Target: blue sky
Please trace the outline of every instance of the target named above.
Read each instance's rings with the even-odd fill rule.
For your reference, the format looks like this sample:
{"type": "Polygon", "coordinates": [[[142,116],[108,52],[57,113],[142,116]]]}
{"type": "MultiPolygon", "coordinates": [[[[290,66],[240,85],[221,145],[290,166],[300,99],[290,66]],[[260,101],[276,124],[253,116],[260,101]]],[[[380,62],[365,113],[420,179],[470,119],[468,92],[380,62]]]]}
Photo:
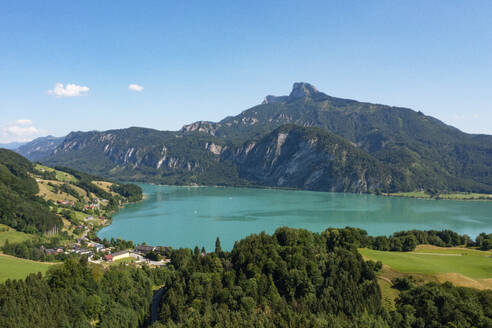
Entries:
{"type": "Polygon", "coordinates": [[[258,104],[266,94],[282,95],[289,94],[293,81],[310,82],[329,95],[412,108],[436,117],[467,132],[492,134],[492,1],[484,1],[171,1],[18,1],[0,2],[0,142],[26,140],[49,134],[60,136],[74,130],[100,130],[138,126],[172,130],[197,120],[218,120],[258,104]],[[129,90],[130,83],[142,86],[143,90],[129,90]]]}

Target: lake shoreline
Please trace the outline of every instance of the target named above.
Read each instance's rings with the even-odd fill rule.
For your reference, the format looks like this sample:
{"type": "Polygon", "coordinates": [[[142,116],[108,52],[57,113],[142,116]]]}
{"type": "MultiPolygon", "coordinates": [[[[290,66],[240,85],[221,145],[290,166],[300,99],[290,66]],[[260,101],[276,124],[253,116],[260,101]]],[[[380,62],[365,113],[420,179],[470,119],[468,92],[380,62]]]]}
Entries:
{"type": "MultiPolygon", "coordinates": [[[[424,196],[400,195],[399,192],[395,193],[373,193],[375,192],[358,193],[342,191],[330,191],[320,190],[302,189],[287,187],[260,186],[254,185],[206,185],[193,184],[185,185],[177,185],[163,184],[139,181],[136,181],[131,183],[143,184],[147,184],[156,186],[177,187],[202,188],[204,187],[227,188],[244,188],[253,189],[276,190],[298,191],[321,192],[327,192],[347,194],[366,195],[370,195],[388,197],[394,197],[415,199],[428,200],[473,201],[492,201],[492,194],[482,194],[482,198],[479,197],[475,198],[454,198],[446,197],[442,198],[429,196],[428,197],[424,196]]],[[[456,193],[439,194],[442,195],[457,195],[478,194],[472,192],[468,193],[464,192],[454,192],[456,193]]],[[[421,193],[417,191],[411,192],[400,192],[403,193],[421,193]]]]}
{"type": "Polygon", "coordinates": [[[290,190],[275,188],[246,188],[219,186],[183,186],[148,184],[140,184],[146,197],[137,203],[127,204],[113,219],[110,226],[106,226],[97,233],[99,238],[118,238],[151,244],[157,244],[179,247],[207,246],[209,250],[218,235],[224,241],[223,245],[233,246],[234,242],[249,234],[262,232],[273,233],[280,225],[320,232],[330,227],[337,228],[352,226],[366,230],[370,236],[389,235],[395,232],[405,230],[440,230],[447,229],[474,236],[484,231],[488,231],[492,225],[492,219],[488,214],[492,209],[489,202],[425,202],[421,199],[405,197],[377,197],[373,194],[363,194],[290,190]]]}

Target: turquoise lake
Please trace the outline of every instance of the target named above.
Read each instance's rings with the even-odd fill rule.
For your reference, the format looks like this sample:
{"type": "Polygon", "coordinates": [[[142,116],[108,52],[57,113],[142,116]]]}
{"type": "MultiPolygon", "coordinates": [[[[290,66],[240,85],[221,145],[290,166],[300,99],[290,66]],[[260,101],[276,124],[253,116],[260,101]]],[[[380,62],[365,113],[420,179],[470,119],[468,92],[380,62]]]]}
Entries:
{"type": "Polygon", "coordinates": [[[151,245],[164,245],[176,248],[185,247],[205,246],[207,251],[214,250],[216,237],[220,237],[223,249],[230,250],[236,241],[250,234],[262,232],[273,233],[277,227],[286,226],[320,232],[329,227],[339,227],[352,226],[367,230],[370,235],[387,235],[400,230],[418,229],[423,230],[434,229],[438,230],[449,229],[475,237],[479,232],[492,232],[492,202],[475,201],[426,200],[358,194],[261,189],[214,187],[183,187],[140,184],[146,197],[142,202],[128,205],[113,217],[113,223],[98,232],[100,238],[121,238],[139,243],[144,242],[151,245]]]}

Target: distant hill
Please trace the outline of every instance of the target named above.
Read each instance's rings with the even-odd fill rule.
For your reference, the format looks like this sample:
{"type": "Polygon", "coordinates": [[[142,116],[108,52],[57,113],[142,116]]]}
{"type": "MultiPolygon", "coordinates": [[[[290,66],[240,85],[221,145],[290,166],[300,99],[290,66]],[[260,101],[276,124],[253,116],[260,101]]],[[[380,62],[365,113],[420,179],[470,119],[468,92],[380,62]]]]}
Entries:
{"type": "Polygon", "coordinates": [[[65,137],[59,137],[47,136],[34,139],[31,142],[25,143],[15,148],[11,148],[15,151],[25,157],[31,161],[37,161],[50,155],[56,147],[62,143],[65,137]]]}
{"type": "Polygon", "coordinates": [[[267,96],[261,104],[216,123],[202,121],[187,125],[177,132],[133,128],[100,132],[72,132],[43,161],[51,165],[64,165],[118,179],[161,183],[281,186],[316,190],[363,191],[401,191],[420,190],[492,192],[492,136],[467,134],[434,118],[410,109],[355,101],[327,96],[308,83],[295,83],[289,96],[267,96]],[[290,130],[297,136],[319,134],[333,141],[332,135],[338,136],[336,143],[340,148],[313,148],[319,159],[304,166],[302,156],[293,159],[293,136],[277,150],[280,154],[272,165],[270,158],[273,144],[261,148],[258,143],[272,143],[276,137],[272,133],[279,128],[290,130]],[[318,183],[308,182],[308,176],[314,172],[324,172],[318,183]],[[280,169],[294,164],[300,167],[294,175],[280,169]],[[344,156],[340,149],[350,153],[352,166],[340,160],[344,156]],[[360,181],[363,175],[375,173],[372,182],[360,181]],[[253,154],[264,154],[253,159],[248,153],[248,147],[255,147],[253,154]],[[277,171],[268,167],[273,165],[277,171]]]}
{"type": "Polygon", "coordinates": [[[17,148],[27,143],[28,142],[12,142],[8,143],[0,143],[0,148],[2,148],[12,150],[17,148]]]}

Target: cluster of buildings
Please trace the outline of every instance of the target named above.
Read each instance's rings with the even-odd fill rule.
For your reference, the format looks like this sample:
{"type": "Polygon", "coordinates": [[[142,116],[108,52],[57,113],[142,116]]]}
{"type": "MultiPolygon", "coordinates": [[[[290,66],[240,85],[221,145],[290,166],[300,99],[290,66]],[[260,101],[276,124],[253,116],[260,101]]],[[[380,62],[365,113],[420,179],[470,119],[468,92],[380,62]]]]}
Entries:
{"type": "Polygon", "coordinates": [[[136,248],[136,252],[138,252],[142,254],[143,255],[145,255],[149,253],[154,251],[155,252],[161,253],[166,252],[170,250],[170,247],[162,246],[155,246],[145,245],[141,244],[143,245],[138,245],[136,248]]]}
{"type": "Polygon", "coordinates": [[[69,206],[71,207],[75,206],[75,202],[74,201],[64,200],[58,200],[57,203],[59,205],[69,206]]]}
{"type": "Polygon", "coordinates": [[[65,252],[65,250],[64,249],[60,247],[54,248],[46,248],[43,246],[41,246],[40,249],[47,255],[57,255],[65,252]]]}
{"type": "Polygon", "coordinates": [[[125,250],[107,254],[103,258],[105,261],[110,262],[132,257],[135,258],[137,263],[145,263],[158,266],[167,264],[171,261],[165,258],[160,261],[151,261],[145,258],[144,256],[151,252],[157,252],[161,253],[165,251],[170,249],[169,247],[161,246],[138,245],[135,250],[125,250]]]}
{"type": "Polygon", "coordinates": [[[87,210],[92,210],[97,209],[99,208],[99,204],[94,203],[92,204],[84,205],[84,208],[82,209],[87,210]]]}

